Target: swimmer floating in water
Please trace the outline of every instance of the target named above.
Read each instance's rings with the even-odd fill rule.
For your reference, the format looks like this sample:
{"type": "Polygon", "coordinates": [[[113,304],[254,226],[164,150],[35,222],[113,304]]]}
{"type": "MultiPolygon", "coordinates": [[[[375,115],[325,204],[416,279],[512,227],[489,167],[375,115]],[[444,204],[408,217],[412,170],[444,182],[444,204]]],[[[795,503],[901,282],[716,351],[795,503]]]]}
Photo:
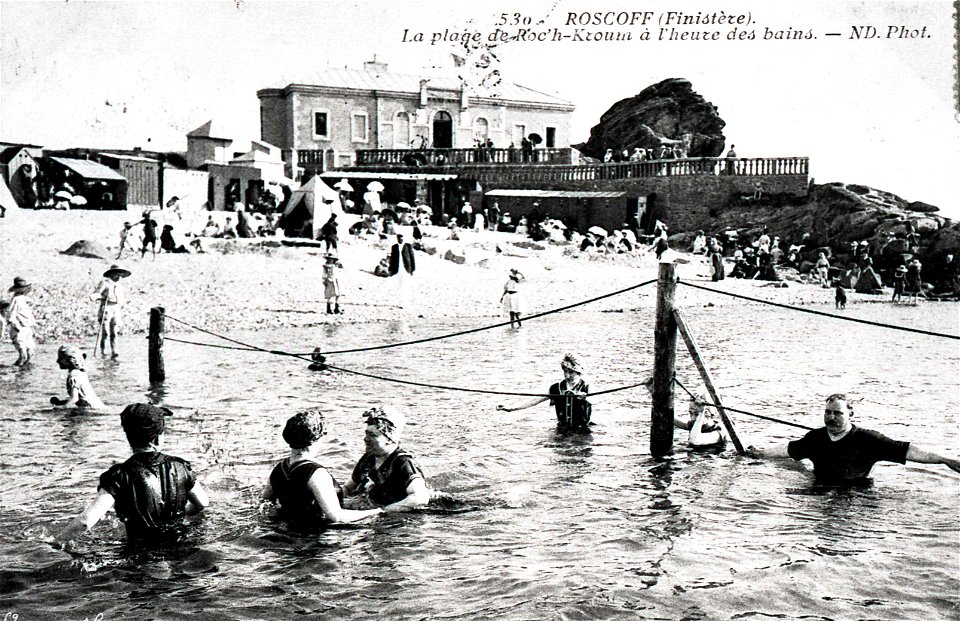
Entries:
{"type": "Polygon", "coordinates": [[[281,516],[291,523],[300,526],[315,526],[325,522],[344,523],[355,522],[382,513],[383,509],[361,510],[343,509],[342,504],[343,492],[338,482],[315,459],[322,448],[318,441],[325,433],[324,417],[319,410],[299,412],[287,421],[282,434],[283,438],[290,447],[290,455],[275,466],[263,491],[262,498],[266,501],[279,504],[281,516]]]}
{"type": "Polygon", "coordinates": [[[166,416],[173,414],[168,409],[146,404],[133,404],[126,407],[121,414],[121,424],[134,454],[123,463],[115,465],[100,476],[97,495],[81,514],[72,520],[55,538],[60,542],[69,541],[92,528],[113,508],[125,526],[128,536],[144,540],[177,531],[185,516],[201,512],[210,503],[206,491],[193,473],[188,461],[159,452],[163,442],[166,416]]]}
{"type": "Polygon", "coordinates": [[[56,406],[75,406],[79,408],[104,409],[104,405],[97,396],[84,369],[84,362],[87,356],[77,346],[68,345],[59,347],[57,361],[60,368],[68,371],[66,382],[67,398],[50,397],[50,403],[56,406]]]}

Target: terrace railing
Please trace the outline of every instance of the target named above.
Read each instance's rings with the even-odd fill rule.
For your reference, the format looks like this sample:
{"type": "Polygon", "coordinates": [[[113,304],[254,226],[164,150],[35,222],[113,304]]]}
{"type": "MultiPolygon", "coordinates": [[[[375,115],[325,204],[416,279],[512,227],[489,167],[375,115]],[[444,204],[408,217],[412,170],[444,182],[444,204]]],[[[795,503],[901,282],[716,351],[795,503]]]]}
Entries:
{"type": "Polygon", "coordinates": [[[480,181],[487,179],[522,182],[547,182],[617,180],[636,178],[704,176],[723,176],[807,175],[809,171],[809,158],[790,157],[786,158],[748,158],[731,160],[723,158],[690,158],[636,162],[606,163],[549,166],[517,165],[512,166],[483,164],[443,168],[444,172],[456,173],[463,177],[475,178],[480,181]]]}

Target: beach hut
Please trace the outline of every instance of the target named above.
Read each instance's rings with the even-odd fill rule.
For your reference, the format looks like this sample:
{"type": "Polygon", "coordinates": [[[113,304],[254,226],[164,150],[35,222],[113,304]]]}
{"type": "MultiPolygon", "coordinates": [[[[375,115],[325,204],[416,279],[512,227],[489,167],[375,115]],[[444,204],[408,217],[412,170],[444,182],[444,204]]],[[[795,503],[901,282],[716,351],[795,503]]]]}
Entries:
{"type": "Polygon", "coordinates": [[[19,206],[13,196],[5,180],[0,177],[0,207],[2,207],[4,213],[8,210],[17,210],[19,206]]]}
{"type": "Polygon", "coordinates": [[[309,237],[316,240],[318,231],[329,218],[332,213],[343,215],[338,192],[327,185],[318,176],[314,176],[305,184],[293,192],[287,205],[280,219],[280,225],[287,236],[296,237],[309,237]]]}

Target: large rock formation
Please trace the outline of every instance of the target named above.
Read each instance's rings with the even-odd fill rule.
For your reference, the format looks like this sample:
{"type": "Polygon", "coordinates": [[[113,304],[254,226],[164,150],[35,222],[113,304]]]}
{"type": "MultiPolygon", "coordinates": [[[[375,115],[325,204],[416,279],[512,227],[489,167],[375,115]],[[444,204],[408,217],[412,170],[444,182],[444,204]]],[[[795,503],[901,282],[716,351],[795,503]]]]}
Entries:
{"type": "Polygon", "coordinates": [[[715,157],[722,154],[725,142],[722,130],[726,124],[720,117],[715,106],[693,90],[690,82],[680,78],[672,78],[650,86],[633,97],[619,101],[603,114],[598,124],[592,128],[590,137],[587,142],[574,146],[587,156],[601,159],[608,148],[619,154],[623,149],[644,148],[658,148],[666,139],[672,141],[684,141],[684,134],[688,134],[689,146],[687,152],[688,157],[715,157]]]}
{"type": "Polygon", "coordinates": [[[939,210],[934,206],[917,202],[909,202],[894,194],[861,185],[836,182],[823,185],[812,185],[808,197],[765,195],[758,201],[751,196],[735,197],[725,209],[716,210],[713,220],[704,227],[712,231],[738,229],[742,238],[753,239],[765,228],[782,239],[784,250],[791,244],[804,244],[803,258],[814,261],[819,250],[828,246],[842,266],[852,242],[866,241],[878,269],[890,269],[900,262],[905,254],[918,257],[923,264],[923,276],[936,279],[942,276],[948,254],[960,257],[960,225],[933,213],[939,210]],[[911,232],[917,235],[919,242],[912,246],[907,240],[911,232]]]}

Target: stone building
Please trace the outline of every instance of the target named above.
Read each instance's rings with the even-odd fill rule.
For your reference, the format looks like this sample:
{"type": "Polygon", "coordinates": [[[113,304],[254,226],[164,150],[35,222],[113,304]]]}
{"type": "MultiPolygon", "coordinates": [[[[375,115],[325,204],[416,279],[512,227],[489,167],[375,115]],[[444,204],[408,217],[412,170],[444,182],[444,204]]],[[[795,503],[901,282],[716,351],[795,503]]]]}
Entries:
{"type": "Polygon", "coordinates": [[[522,140],[536,133],[542,148],[565,148],[570,146],[570,122],[574,104],[520,85],[501,83],[489,92],[473,89],[456,76],[416,76],[388,72],[386,63],[364,62],[364,70],[326,69],[308,82],[266,88],[256,92],[260,102],[262,140],[281,147],[291,178],[305,171],[314,173],[355,164],[357,151],[418,148],[447,149],[468,149],[489,139],[495,148],[521,147],[522,140]]]}

